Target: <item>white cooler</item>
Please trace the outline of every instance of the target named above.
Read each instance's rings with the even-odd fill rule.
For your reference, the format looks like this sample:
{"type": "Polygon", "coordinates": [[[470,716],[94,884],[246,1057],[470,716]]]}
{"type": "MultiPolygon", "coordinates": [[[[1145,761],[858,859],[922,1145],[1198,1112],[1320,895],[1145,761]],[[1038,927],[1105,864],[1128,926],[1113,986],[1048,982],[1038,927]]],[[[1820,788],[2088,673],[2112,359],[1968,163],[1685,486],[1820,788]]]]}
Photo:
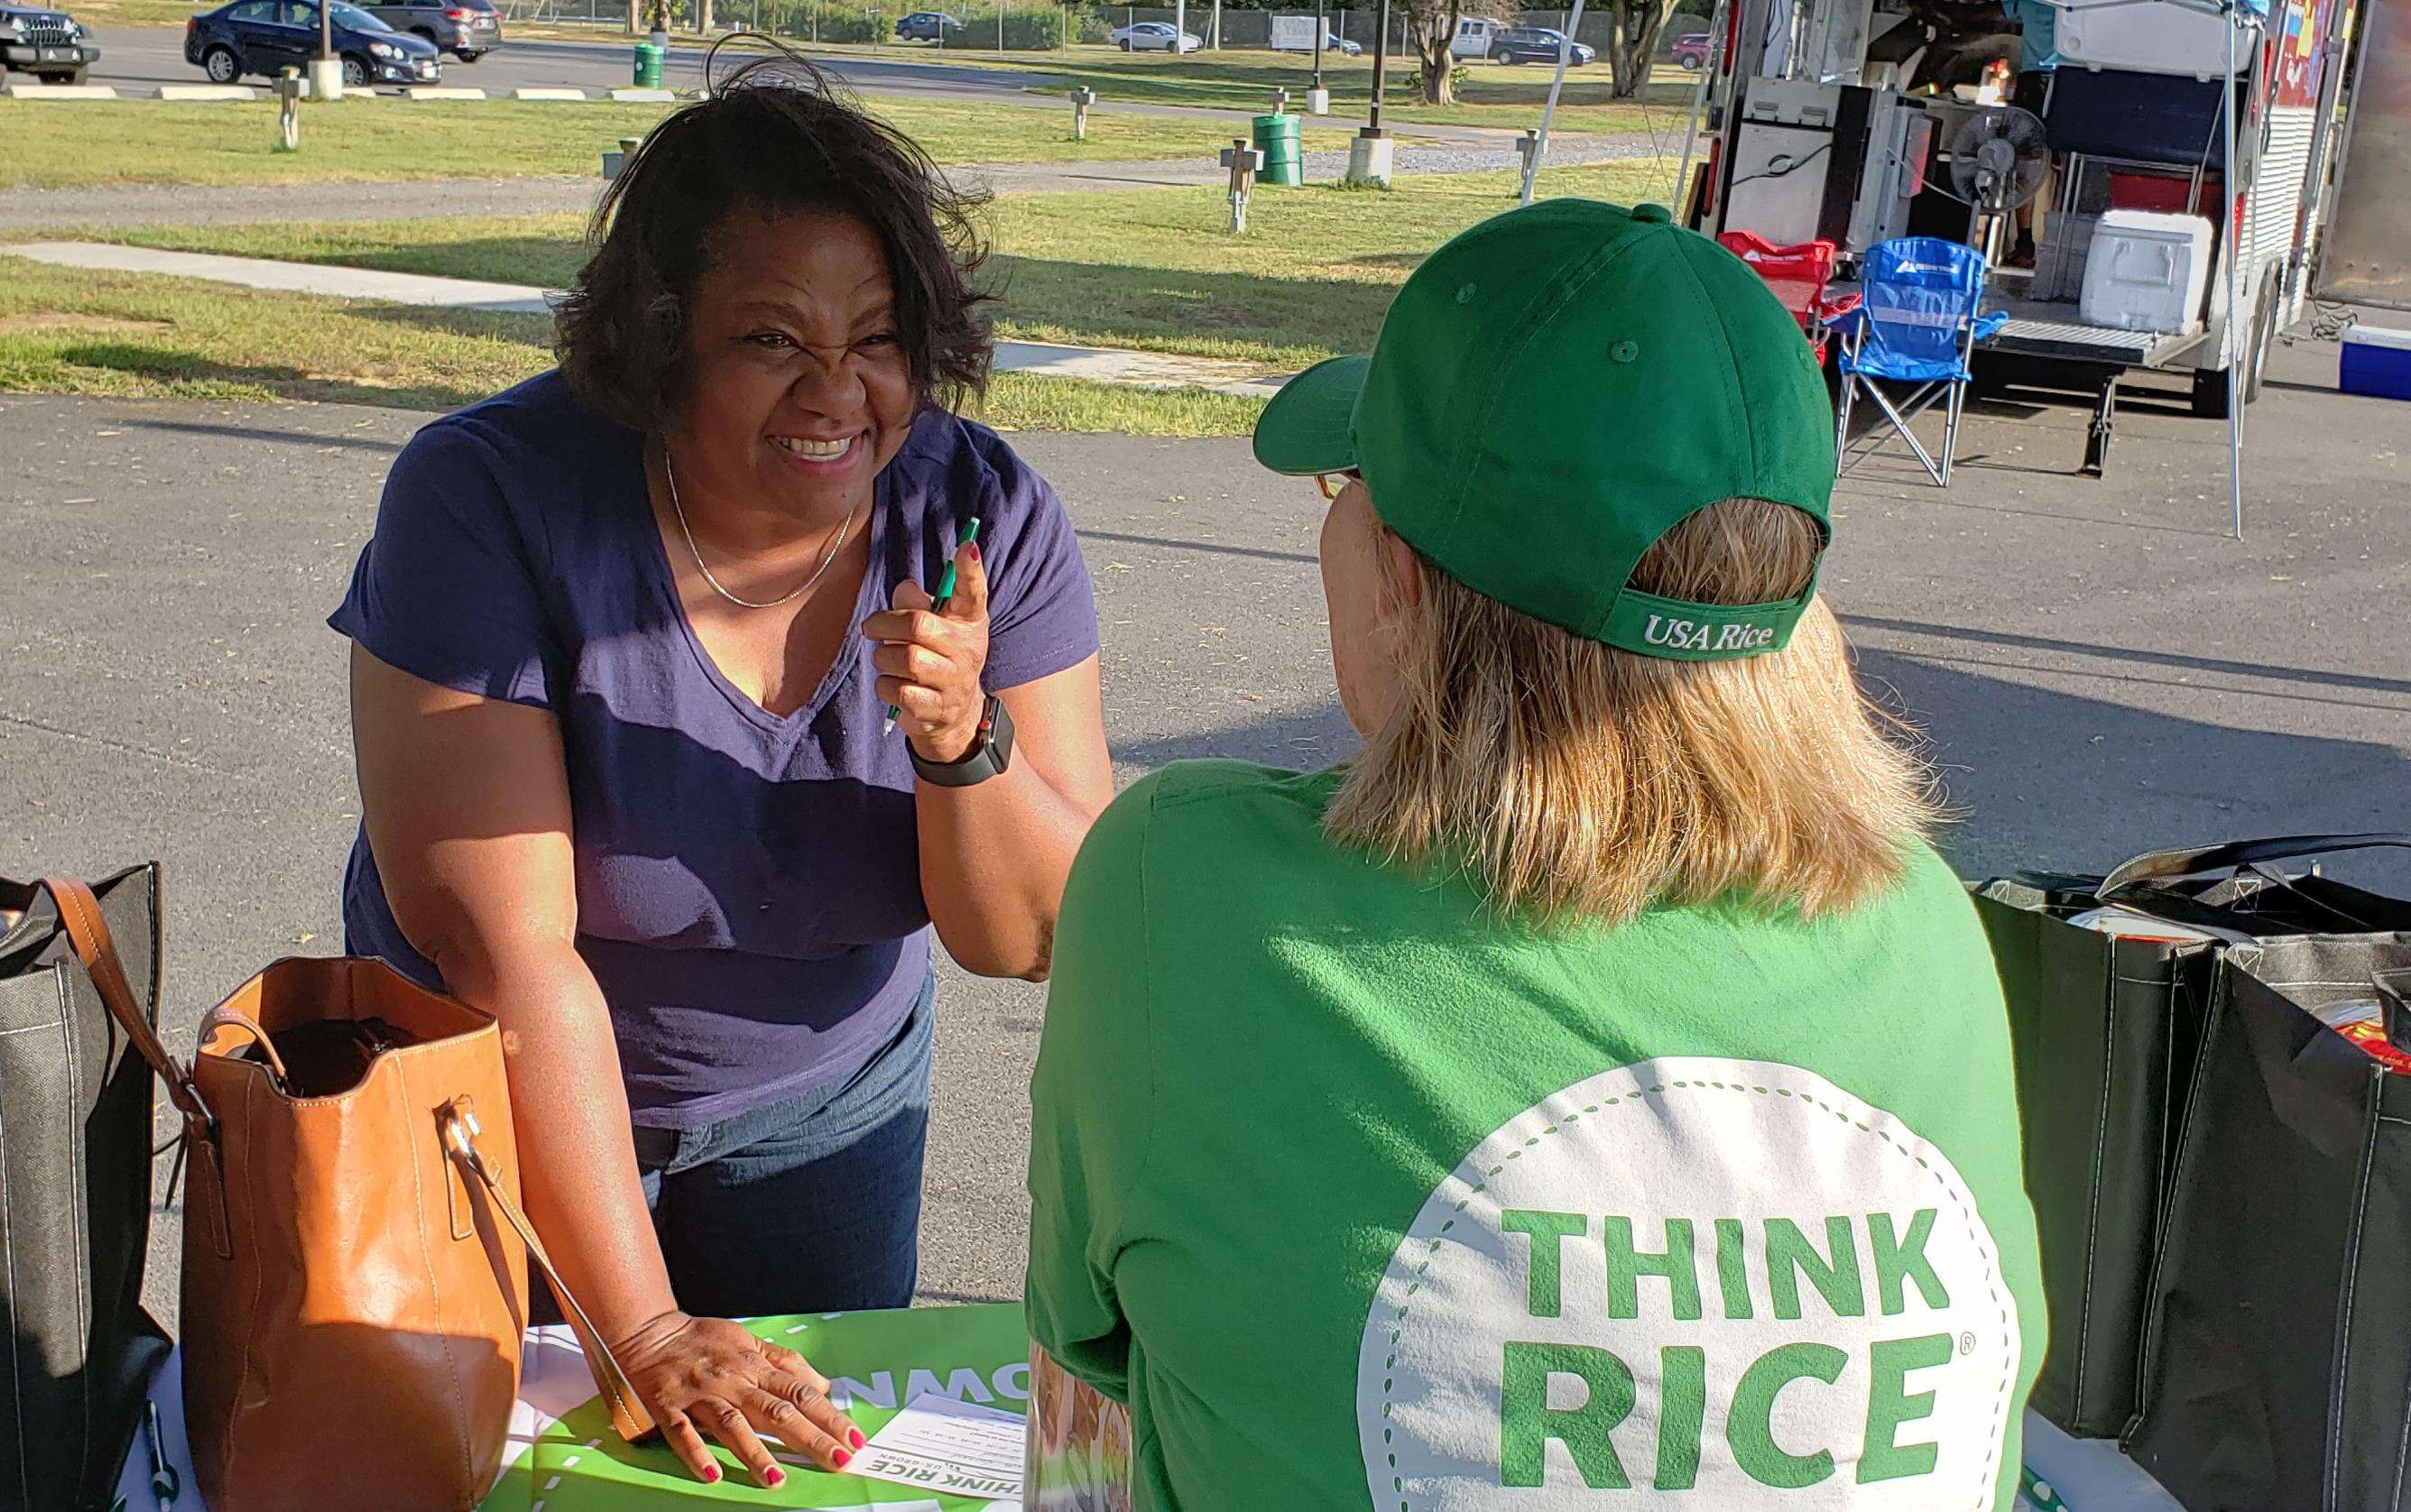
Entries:
{"type": "Polygon", "coordinates": [[[2103,327],[2170,334],[2186,331],[2197,324],[2210,272],[2214,229],[2206,217],[2113,209],[2101,214],[2085,259],[2080,310],[2083,323],[2103,327]]]}
{"type": "MultiPolygon", "coordinates": [[[[2146,0],[2142,3],[2076,2],[2057,8],[2055,46],[2064,65],[2212,79],[2228,71],[2228,17],[2219,11],[2194,8],[2174,0],[2146,0]]],[[[2256,32],[2238,36],[2233,53],[2238,73],[2248,66],[2258,39],[2256,32]]]]}

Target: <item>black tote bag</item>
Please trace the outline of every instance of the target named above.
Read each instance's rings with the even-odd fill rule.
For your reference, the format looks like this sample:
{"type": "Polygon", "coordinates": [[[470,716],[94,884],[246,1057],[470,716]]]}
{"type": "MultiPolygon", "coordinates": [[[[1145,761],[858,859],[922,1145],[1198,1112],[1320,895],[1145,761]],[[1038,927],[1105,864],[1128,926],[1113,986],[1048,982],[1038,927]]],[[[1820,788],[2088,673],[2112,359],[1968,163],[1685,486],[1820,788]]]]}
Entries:
{"type": "Polygon", "coordinates": [[[2411,1050],[2411,1022],[2375,985],[2377,976],[2411,977],[2411,933],[2372,937],[2292,938],[2232,949],[2220,963],[2197,1091],[2189,1105],[2166,1246],[2157,1270],[2141,1418],[2126,1447],[2192,1512],[2279,1508],[2291,1512],[2411,1512],[2405,1454],[2411,1440],[2411,1082],[2312,1016],[2314,1010],[2348,998],[2379,998],[2393,1044],[2411,1050]]]}
{"type": "MultiPolygon", "coordinates": [[[[141,1304],[153,1170],[153,1072],[110,1014],[60,919],[59,901],[42,885],[0,880],[0,1315],[7,1353],[0,1356],[0,1512],[80,1512],[108,1506],[121,1462],[140,1420],[146,1383],[169,1345],[141,1304]]],[[[95,884],[103,923],[135,1001],[155,1037],[160,953],[157,867],[143,865],[95,884]]]]}
{"type": "Polygon", "coordinates": [[[2411,847],[2411,835],[2288,836],[2141,855],[2102,877],[2030,873],[1977,884],[1973,894],[1995,953],[2010,1012],[2028,1192],[2037,1214],[2052,1335],[2031,1405],[2076,1437],[2119,1437],[2133,1419],[2153,1259],[2165,1230],[2179,1135],[2196,1069],[2222,941],[2175,943],[2118,938],[2066,922],[2094,907],[2117,906],[2170,922],[2250,938],[2411,929],[2411,904],[2320,877],[2287,874],[2274,863],[2374,847],[2411,847]]]}

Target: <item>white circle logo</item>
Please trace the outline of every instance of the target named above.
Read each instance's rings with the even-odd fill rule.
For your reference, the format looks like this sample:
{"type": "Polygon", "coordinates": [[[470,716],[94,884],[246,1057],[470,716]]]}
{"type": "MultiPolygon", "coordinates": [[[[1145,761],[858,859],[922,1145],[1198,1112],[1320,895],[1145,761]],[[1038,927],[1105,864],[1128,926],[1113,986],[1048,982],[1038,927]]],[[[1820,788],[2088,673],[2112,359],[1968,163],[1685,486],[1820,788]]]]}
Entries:
{"type": "Polygon", "coordinates": [[[1600,1505],[1602,1490],[1703,1491],[1701,1507],[1989,1512],[1995,1503],[2020,1358],[2018,1315],[1972,1195],[1950,1161],[1900,1120],[1801,1069],[1767,1062],[1670,1056],[1594,1077],[1552,1095],[1485,1139],[1426,1200],[1383,1273],[1360,1343],[1359,1437],[1375,1512],[1542,1512],[1600,1505]]]}

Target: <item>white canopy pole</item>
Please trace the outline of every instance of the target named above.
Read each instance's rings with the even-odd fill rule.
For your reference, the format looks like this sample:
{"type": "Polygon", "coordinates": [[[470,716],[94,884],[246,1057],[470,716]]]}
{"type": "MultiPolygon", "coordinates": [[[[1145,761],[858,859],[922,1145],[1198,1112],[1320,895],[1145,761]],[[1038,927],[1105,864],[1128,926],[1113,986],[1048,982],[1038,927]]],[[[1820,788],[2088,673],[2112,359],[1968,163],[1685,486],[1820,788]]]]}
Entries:
{"type": "MultiPolygon", "coordinates": [[[[1675,201],[1682,201],[1687,195],[1688,172],[1696,144],[1709,83],[1716,71],[1716,60],[1722,56],[1727,0],[1717,0],[1709,22],[1707,51],[1702,56],[1673,193],[1675,201]]],[[[1687,213],[1688,206],[1682,202],[1670,205],[1679,218],[1687,213]]]]}
{"type": "Polygon", "coordinates": [[[2237,153],[2236,92],[2236,38],[2242,23],[2239,11],[2231,6],[2227,12],[2227,69],[2224,93],[2225,154],[2222,191],[2230,229],[2225,342],[2228,350],[2227,379],[2230,460],[2231,533],[2240,542],[2243,535],[2243,492],[2241,473],[2244,400],[2244,346],[2238,327],[2239,286],[2245,275],[2245,228],[2236,208],[2241,204],[2236,192],[2240,180],[2237,153]]]}
{"type": "MultiPolygon", "coordinates": [[[[1584,9],[1584,0],[1574,0],[1567,28],[1562,36],[1559,56],[1539,130],[1537,143],[1526,165],[1518,204],[1528,206],[1532,201],[1536,174],[1546,150],[1551,124],[1571,57],[1573,41],[1584,9]]],[[[1648,87],[1644,76],[1644,92],[1648,87]]],[[[1644,67],[1655,65],[1644,62],[1644,67]]]]}

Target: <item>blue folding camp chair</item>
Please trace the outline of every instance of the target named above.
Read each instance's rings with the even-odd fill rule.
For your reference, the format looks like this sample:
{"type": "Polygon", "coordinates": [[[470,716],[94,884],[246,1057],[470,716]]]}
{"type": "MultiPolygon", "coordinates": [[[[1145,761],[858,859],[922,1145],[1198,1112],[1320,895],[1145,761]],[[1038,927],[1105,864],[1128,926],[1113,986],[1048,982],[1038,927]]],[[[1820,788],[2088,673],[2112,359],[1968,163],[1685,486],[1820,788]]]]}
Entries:
{"type": "Polygon", "coordinates": [[[1859,303],[1828,322],[1844,338],[1838,357],[1842,385],[1837,428],[1837,470],[1846,472],[1889,442],[1880,430],[1852,456],[1849,431],[1855,398],[1861,385],[1881,408],[1892,431],[1907,443],[1936,486],[1948,487],[1975,344],[1997,331],[2009,316],[1980,313],[1987,266],[1980,252],[1946,239],[1901,238],[1878,244],[1865,255],[1859,303]],[[1946,423],[1938,461],[1912,432],[1910,422],[1939,400],[1946,404],[1946,423]],[[1898,396],[1886,394],[1883,383],[1915,385],[1898,396]]]}

